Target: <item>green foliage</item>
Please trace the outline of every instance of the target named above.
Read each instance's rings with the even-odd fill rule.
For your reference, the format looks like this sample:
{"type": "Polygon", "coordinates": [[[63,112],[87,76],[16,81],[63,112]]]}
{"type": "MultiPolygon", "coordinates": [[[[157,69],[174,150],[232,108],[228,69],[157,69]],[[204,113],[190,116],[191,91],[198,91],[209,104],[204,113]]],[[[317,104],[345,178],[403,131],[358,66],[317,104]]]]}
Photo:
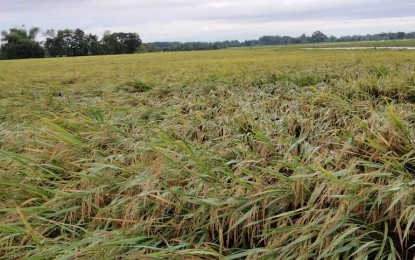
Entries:
{"type": "Polygon", "coordinates": [[[34,40],[39,31],[39,28],[35,27],[28,30],[21,28],[13,28],[8,31],[3,31],[1,41],[6,42],[1,45],[1,49],[2,57],[6,59],[14,59],[33,58],[37,58],[44,57],[44,50],[39,43],[34,40]]]}
{"type": "Polygon", "coordinates": [[[320,31],[316,31],[312,34],[311,38],[312,42],[319,43],[324,42],[328,40],[328,38],[325,34],[320,31]]]}
{"type": "Polygon", "coordinates": [[[42,34],[47,37],[45,42],[40,43],[35,40],[36,35],[40,32],[40,28],[34,27],[28,31],[23,28],[13,28],[8,32],[6,31],[2,32],[2,41],[6,42],[0,47],[0,59],[8,59],[48,57],[64,57],[110,54],[123,54],[142,53],[164,51],[183,51],[216,50],[232,47],[248,47],[252,48],[259,45],[278,45],[301,44],[330,42],[335,43],[365,41],[371,42],[353,43],[353,46],[370,46],[374,47],[387,46],[413,46],[414,42],[403,39],[415,39],[415,32],[409,33],[400,32],[396,33],[385,33],[361,36],[357,35],[351,36],[345,36],[338,38],[334,36],[327,37],[324,33],[317,31],[310,36],[303,34],[299,37],[283,36],[263,36],[256,40],[246,40],[243,42],[236,40],[230,40],[211,42],[158,42],[143,44],[140,37],[137,33],[127,33],[121,32],[111,33],[109,32],[105,33],[102,39],[98,41],[98,36],[91,34],[86,35],[84,31],[78,28],[74,30],[68,29],[60,30],[56,33],[54,29],[47,30],[42,34]],[[383,42],[386,40],[392,40],[394,41],[383,42]]]}
{"type": "Polygon", "coordinates": [[[137,52],[141,53],[156,52],[157,50],[154,44],[148,44],[144,43],[140,45],[137,51],[137,52]]]}
{"type": "Polygon", "coordinates": [[[381,77],[387,76],[389,72],[387,67],[385,66],[377,66],[372,68],[368,71],[371,73],[376,77],[380,78],[381,77]]]}
{"type": "Polygon", "coordinates": [[[142,42],[138,34],[134,33],[123,33],[114,33],[105,35],[101,41],[103,46],[102,46],[104,54],[131,54],[136,52],[142,43],[142,42]]]}
{"type": "Polygon", "coordinates": [[[299,74],[296,74],[292,76],[292,79],[291,79],[294,84],[298,86],[312,86],[322,82],[322,79],[317,75],[311,75],[303,73],[299,74]]]}
{"type": "Polygon", "coordinates": [[[97,36],[92,34],[86,35],[81,29],[72,30],[67,29],[63,30],[59,30],[56,36],[54,35],[46,39],[45,46],[50,56],[80,56],[106,54],[130,54],[136,52],[141,44],[141,40],[138,34],[134,33],[116,33],[104,35],[103,39],[99,42],[97,36]]]}
{"type": "Polygon", "coordinates": [[[152,86],[143,82],[139,80],[133,80],[135,81],[127,82],[119,86],[119,89],[125,91],[129,93],[139,93],[151,90],[152,88],[152,86]]]}
{"type": "Polygon", "coordinates": [[[96,55],[102,53],[102,47],[98,41],[98,37],[91,34],[87,35],[79,28],[73,31],[68,29],[58,31],[56,36],[51,37],[46,39],[45,46],[49,56],[77,56],[96,55]]]}

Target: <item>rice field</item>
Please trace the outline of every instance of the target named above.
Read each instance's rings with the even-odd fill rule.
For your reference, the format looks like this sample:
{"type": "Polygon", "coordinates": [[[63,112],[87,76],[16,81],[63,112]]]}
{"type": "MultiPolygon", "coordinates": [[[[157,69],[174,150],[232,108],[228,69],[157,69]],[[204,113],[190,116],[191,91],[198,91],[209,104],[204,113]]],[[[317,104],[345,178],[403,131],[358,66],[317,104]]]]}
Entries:
{"type": "Polygon", "coordinates": [[[415,255],[415,51],[366,50],[346,51],[303,50],[290,47],[269,47],[250,50],[242,48],[212,51],[6,61],[0,62],[0,259],[412,259],[415,255]]]}
{"type": "MultiPolygon", "coordinates": [[[[320,45],[322,45],[328,47],[336,46],[341,47],[414,47],[415,45],[415,40],[413,39],[403,39],[401,40],[394,40],[372,41],[364,41],[348,42],[326,43],[320,45]]],[[[317,44],[315,45],[319,45],[321,44],[317,44]]]]}

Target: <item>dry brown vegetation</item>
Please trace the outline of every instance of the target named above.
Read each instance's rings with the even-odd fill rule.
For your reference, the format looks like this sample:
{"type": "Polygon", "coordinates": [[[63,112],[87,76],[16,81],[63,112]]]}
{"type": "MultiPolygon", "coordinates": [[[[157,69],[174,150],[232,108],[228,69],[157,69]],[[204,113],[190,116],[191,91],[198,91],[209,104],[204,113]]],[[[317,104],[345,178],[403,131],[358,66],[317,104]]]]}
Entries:
{"type": "Polygon", "coordinates": [[[71,58],[0,62],[0,254],[2,259],[19,258],[42,259],[162,258],[185,259],[269,259],[410,259],[414,256],[415,188],[414,124],[415,120],[415,51],[305,51],[278,47],[252,50],[235,50],[101,57],[71,58]]]}

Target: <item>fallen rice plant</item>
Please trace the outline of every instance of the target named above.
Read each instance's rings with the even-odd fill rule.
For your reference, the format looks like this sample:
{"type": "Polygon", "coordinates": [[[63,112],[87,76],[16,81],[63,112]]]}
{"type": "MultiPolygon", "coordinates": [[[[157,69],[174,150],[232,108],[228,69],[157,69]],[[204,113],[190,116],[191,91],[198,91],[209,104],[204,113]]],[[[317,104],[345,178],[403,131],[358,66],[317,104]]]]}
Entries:
{"type": "Polygon", "coordinates": [[[279,48],[266,48],[253,51],[238,49],[213,52],[194,52],[0,62],[0,72],[4,78],[0,86],[0,259],[36,258],[81,259],[121,258],[138,259],[259,259],[412,259],[415,255],[415,156],[414,53],[407,51],[337,51],[328,53],[279,48]]]}

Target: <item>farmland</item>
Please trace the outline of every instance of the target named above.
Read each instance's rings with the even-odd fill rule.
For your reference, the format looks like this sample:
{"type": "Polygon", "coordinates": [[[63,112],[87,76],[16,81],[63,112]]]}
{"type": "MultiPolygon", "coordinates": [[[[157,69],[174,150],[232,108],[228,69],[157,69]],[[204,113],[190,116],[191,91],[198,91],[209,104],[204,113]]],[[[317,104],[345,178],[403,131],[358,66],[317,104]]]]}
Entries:
{"type": "Polygon", "coordinates": [[[414,255],[415,225],[415,51],[368,50],[348,51],[301,50],[291,46],[210,51],[4,61],[0,62],[0,259],[20,258],[41,259],[109,259],[113,258],[148,259],[258,259],[348,259],[411,259],[414,255]]]}
{"type": "Polygon", "coordinates": [[[397,40],[375,41],[365,41],[351,42],[347,42],[329,43],[315,44],[315,46],[334,47],[334,46],[339,47],[414,47],[415,45],[415,40],[411,39],[408,39],[404,40],[397,40]]]}

